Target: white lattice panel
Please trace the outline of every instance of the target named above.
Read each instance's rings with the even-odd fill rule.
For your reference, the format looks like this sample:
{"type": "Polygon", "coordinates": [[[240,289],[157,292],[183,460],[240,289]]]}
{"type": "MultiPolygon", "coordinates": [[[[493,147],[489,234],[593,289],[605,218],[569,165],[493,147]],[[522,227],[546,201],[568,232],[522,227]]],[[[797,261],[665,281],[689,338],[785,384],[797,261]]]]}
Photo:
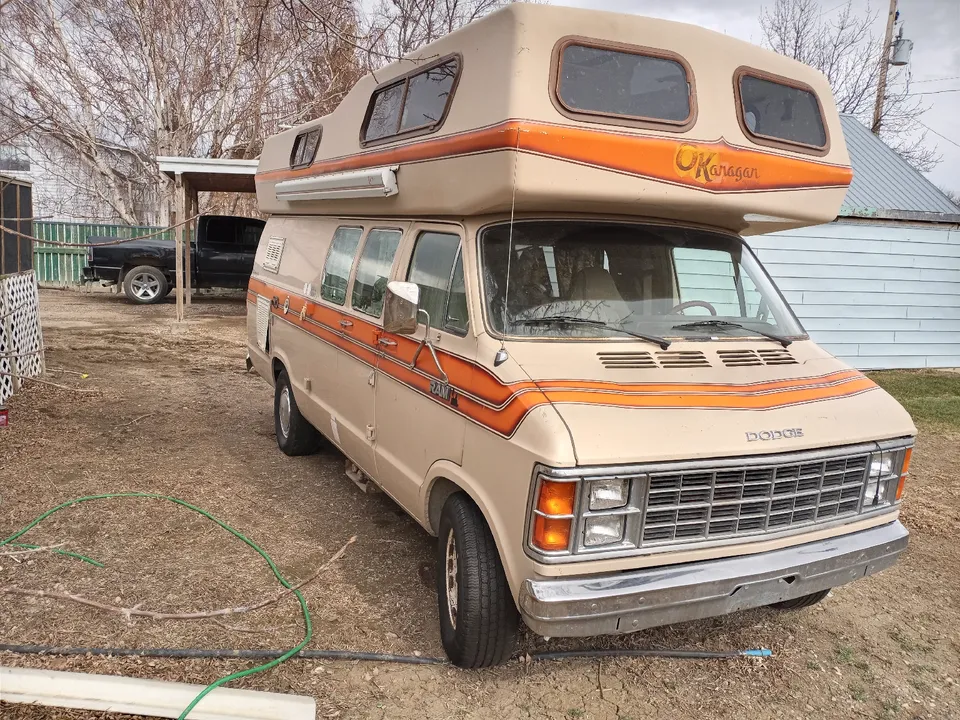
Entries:
{"type": "Polygon", "coordinates": [[[0,279],[0,404],[4,403],[20,385],[16,376],[33,377],[41,375],[44,369],[43,347],[39,311],[39,300],[35,275],[32,270],[0,279]]]}
{"type": "Polygon", "coordinates": [[[257,301],[256,327],[257,339],[257,343],[260,350],[265,352],[267,348],[269,321],[271,313],[271,301],[267,298],[262,296],[258,296],[257,301]]]}

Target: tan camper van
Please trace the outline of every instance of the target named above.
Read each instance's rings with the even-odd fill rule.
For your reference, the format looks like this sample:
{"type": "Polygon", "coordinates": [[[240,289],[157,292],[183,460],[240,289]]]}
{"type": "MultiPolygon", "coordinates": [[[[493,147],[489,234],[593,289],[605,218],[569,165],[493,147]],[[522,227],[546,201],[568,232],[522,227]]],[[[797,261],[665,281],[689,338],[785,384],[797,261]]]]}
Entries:
{"type": "Polygon", "coordinates": [[[315,451],[323,438],[344,453],[353,479],[381,487],[437,540],[437,584],[442,644],[456,665],[475,667],[504,662],[514,647],[519,620],[544,637],[619,633],[766,605],[789,609],[814,604],[832,588],[889,567],[906,547],[908,534],[897,518],[916,429],[906,411],[871,381],[812,342],[742,236],[827,222],[835,218],[852,174],[830,88],[820,72],[749,44],[687,24],[570,8],[513,4],[359,81],[334,112],[267,140],[256,176],[259,205],[268,215],[247,297],[250,363],[275,389],[275,425],[280,450],[292,455],[315,451]]]}

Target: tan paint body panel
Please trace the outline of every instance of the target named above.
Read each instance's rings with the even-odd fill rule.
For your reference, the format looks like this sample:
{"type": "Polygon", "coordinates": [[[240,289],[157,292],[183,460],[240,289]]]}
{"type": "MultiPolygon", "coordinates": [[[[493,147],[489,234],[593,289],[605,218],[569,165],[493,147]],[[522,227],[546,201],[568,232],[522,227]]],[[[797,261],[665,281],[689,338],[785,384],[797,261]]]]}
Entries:
{"type": "Polygon", "coordinates": [[[360,80],[334,112],[266,140],[257,175],[258,201],[263,212],[431,216],[462,216],[508,211],[515,201],[518,211],[598,212],[703,222],[748,234],[827,222],[835,218],[853,174],[827,79],[810,67],[742,41],[692,25],[589,10],[517,4],[479,20],[360,80]],[[552,73],[555,47],[570,36],[670,51],[689,64],[688,77],[695,86],[695,115],[688,127],[612,125],[609,117],[567,116],[559,110],[552,73]],[[738,118],[734,93],[734,74],[744,65],[784,77],[813,89],[821,100],[828,145],[824,152],[762,146],[746,135],[738,118]],[[393,79],[455,53],[460,59],[461,71],[443,124],[431,133],[364,146],[359,134],[373,91],[393,79]],[[358,169],[396,166],[399,194],[384,198],[289,201],[276,197],[277,182],[358,169]],[[313,165],[291,170],[290,158],[296,136],[319,125],[323,134],[313,165]],[[781,220],[758,222],[743,217],[761,215],[781,220]]]}
{"type": "Polygon", "coordinates": [[[765,340],[676,341],[670,350],[700,350],[710,367],[630,370],[605,368],[597,351],[658,352],[657,346],[634,339],[504,341],[511,360],[494,367],[501,341],[487,333],[476,238],[485,225],[514,218],[658,220],[746,234],[832,221],[850,179],[849,162],[828,84],[818,72],[765,50],[689,25],[577,9],[514,5],[432,44],[408,59],[361,80],[334,113],[269,139],[263,150],[257,184],[261,209],[271,214],[250,283],[248,323],[250,357],[257,372],[272,382],[277,362],[287,367],[300,411],[429,531],[436,531],[430,494],[445,480],[468,492],[484,513],[496,540],[514,597],[528,578],[592,574],[756,553],[840,535],[893,521],[898,511],[786,535],[757,537],[710,547],[660,547],[628,557],[542,564],[524,551],[533,469],[537,463],[557,468],[752,456],[825,448],[915,435],[908,414],[883,390],[806,339],[790,346],[796,364],[741,368],[724,366],[717,351],[776,346],[765,340]],[[318,297],[323,267],[333,233],[338,226],[352,226],[370,228],[395,228],[403,232],[390,277],[403,281],[419,231],[427,229],[460,235],[470,324],[465,336],[435,330],[431,333],[456,401],[431,392],[440,375],[426,351],[410,366],[424,329],[409,337],[385,334],[379,321],[349,307],[355,261],[343,308],[318,297]],[[679,131],[578,121],[562,115],[550,98],[551,55],[560,38],[574,34],[673,50],[689,63],[696,82],[697,116],[689,127],[679,131]],[[830,143],[822,155],[758,146],[743,134],[735,110],[732,74],[743,64],[795,79],[818,92],[830,143]],[[359,131],[373,88],[423,62],[457,52],[463,60],[462,74],[444,125],[431,134],[361,149],[359,131]],[[396,164],[400,194],[380,199],[279,201],[275,185],[287,179],[365,167],[396,164]],[[682,170],[694,148],[717,153],[721,163],[748,162],[763,170],[748,187],[728,178],[712,184],[682,170]],[[291,171],[288,163],[295,136],[321,124],[324,134],[313,166],[291,171]],[[266,353],[257,347],[256,299],[274,299],[266,353]],[[285,246],[277,273],[262,268],[270,237],[284,238],[285,246]],[[748,433],[791,428],[803,431],[783,440],[749,442],[748,433]],[[780,222],[746,221],[744,214],[776,216],[780,222]]]}

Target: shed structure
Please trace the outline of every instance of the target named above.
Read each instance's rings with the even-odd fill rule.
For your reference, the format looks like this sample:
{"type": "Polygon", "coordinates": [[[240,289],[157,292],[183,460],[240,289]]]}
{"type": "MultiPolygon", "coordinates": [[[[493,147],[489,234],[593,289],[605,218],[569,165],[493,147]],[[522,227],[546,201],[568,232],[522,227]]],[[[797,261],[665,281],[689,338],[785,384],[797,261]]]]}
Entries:
{"type": "MultiPolygon", "coordinates": [[[[173,182],[174,196],[170,209],[169,225],[173,226],[199,214],[198,192],[211,192],[256,193],[254,178],[258,164],[256,160],[221,159],[161,156],[156,158],[160,172],[173,182]]],[[[176,304],[178,321],[184,319],[184,307],[191,305],[192,291],[191,252],[184,252],[196,230],[195,222],[189,222],[176,228],[176,304]]]]}
{"type": "Polygon", "coordinates": [[[853,116],[843,115],[840,119],[855,175],[836,221],[827,224],[748,238],[748,242],[757,253],[814,340],[856,368],[867,369],[960,367],[960,208],[853,116]]]}

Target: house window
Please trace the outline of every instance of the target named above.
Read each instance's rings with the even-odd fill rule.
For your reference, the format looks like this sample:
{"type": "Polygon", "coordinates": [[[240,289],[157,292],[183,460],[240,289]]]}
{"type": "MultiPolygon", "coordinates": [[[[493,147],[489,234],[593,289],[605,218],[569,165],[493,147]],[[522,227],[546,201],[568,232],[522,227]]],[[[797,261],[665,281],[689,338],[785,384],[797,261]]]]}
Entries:
{"type": "Polygon", "coordinates": [[[322,134],[322,128],[318,128],[299,134],[295,139],[291,155],[290,165],[294,168],[303,167],[307,166],[313,163],[322,134]]]}
{"type": "Polygon", "coordinates": [[[691,88],[686,69],[679,59],[634,50],[618,49],[572,43],[562,48],[559,61],[557,85],[557,96],[564,109],[570,112],[680,125],[688,122],[692,118],[691,88]]]}
{"type": "Polygon", "coordinates": [[[451,58],[433,66],[408,75],[396,83],[378,90],[373,94],[362,134],[363,142],[367,143],[386,140],[398,136],[432,131],[440,126],[449,106],[460,68],[460,61],[456,58],[451,58]]]}
{"type": "Polygon", "coordinates": [[[420,288],[420,308],[429,313],[432,327],[449,329],[460,334],[466,331],[467,324],[466,301],[464,286],[462,261],[460,253],[460,236],[453,234],[427,231],[420,234],[410,264],[407,280],[418,284],[420,288]]]}
{"type": "Polygon", "coordinates": [[[827,137],[819,102],[812,89],[792,84],[785,80],[777,81],[741,72],[737,83],[739,100],[739,111],[741,123],[746,133],[761,144],[786,143],[821,150],[826,149],[827,137]]]}
{"type": "Polygon", "coordinates": [[[17,147],[10,145],[0,145],[0,171],[15,172],[30,172],[31,167],[28,155],[17,147]]]}

